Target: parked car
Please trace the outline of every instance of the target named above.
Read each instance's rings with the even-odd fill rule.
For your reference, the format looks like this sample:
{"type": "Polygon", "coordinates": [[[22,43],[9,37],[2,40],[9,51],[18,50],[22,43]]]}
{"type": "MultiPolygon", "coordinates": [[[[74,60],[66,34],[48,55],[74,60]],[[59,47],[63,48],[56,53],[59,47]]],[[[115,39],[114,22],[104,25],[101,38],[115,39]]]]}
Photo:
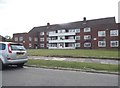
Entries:
{"type": "Polygon", "coordinates": [[[0,67],[3,67],[9,65],[17,65],[19,67],[23,67],[24,63],[26,63],[28,60],[27,56],[27,52],[23,45],[21,44],[10,42],[0,42],[0,61],[2,66],[0,67]]]}

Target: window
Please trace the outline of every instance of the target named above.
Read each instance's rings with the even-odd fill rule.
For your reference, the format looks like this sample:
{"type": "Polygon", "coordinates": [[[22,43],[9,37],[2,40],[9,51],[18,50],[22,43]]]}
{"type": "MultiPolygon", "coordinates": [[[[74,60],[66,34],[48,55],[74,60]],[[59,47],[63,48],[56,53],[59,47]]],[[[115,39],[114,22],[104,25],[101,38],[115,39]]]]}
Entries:
{"type": "Polygon", "coordinates": [[[5,50],[6,45],[1,43],[0,44],[0,50],[5,50]]]}
{"type": "Polygon", "coordinates": [[[65,30],[63,28],[62,30],[58,30],[58,33],[65,33],[65,30]]]}
{"type": "Polygon", "coordinates": [[[29,45],[30,49],[32,46],[32,44],[30,42],[29,45]]]}
{"type": "Polygon", "coordinates": [[[91,47],[91,43],[87,42],[88,43],[84,43],[84,47],[91,47]]]}
{"type": "Polygon", "coordinates": [[[110,32],[110,36],[118,36],[118,30],[111,30],[110,32]]]}
{"type": "Polygon", "coordinates": [[[90,40],[91,39],[91,35],[85,35],[84,38],[84,40],[90,40]]]}
{"type": "Polygon", "coordinates": [[[35,36],[34,41],[38,41],[38,37],[37,39],[35,36]]]}
{"type": "Polygon", "coordinates": [[[89,27],[85,28],[84,27],[84,32],[91,32],[91,28],[89,27]]]}
{"type": "Polygon", "coordinates": [[[98,47],[106,47],[106,41],[98,41],[98,47]]]}
{"type": "Polygon", "coordinates": [[[119,46],[119,42],[117,41],[110,41],[110,46],[113,47],[118,47],[119,46]]]}
{"type": "Polygon", "coordinates": [[[32,39],[33,38],[29,37],[29,41],[32,41],[32,39]]]}
{"type": "Polygon", "coordinates": [[[47,41],[51,40],[49,39],[51,38],[47,37],[47,41]]]}
{"type": "Polygon", "coordinates": [[[76,47],[80,47],[80,43],[76,43],[75,45],[76,47]]]}
{"type": "Polygon", "coordinates": [[[80,33],[80,29],[75,29],[76,33],[80,33]]]}
{"type": "Polygon", "coordinates": [[[44,43],[42,43],[41,42],[40,47],[44,47],[44,43]]]}
{"type": "Polygon", "coordinates": [[[50,47],[57,47],[57,44],[49,44],[50,47]]]}
{"type": "Polygon", "coordinates": [[[50,31],[49,34],[53,34],[57,32],[55,31],[50,31]]]}
{"type": "Polygon", "coordinates": [[[98,31],[98,36],[101,37],[105,37],[106,36],[106,32],[104,31],[98,31]]]}
{"type": "Polygon", "coordinates": [[[75,36],[76,41],[77,40],[80,40],[80,36],[75,36]]]}
{"type": "Polygon", "coordinates": [[[23,41],[23,37],[19,37],[19,41],[23,41]]]}
{"type": "Polygon", "coordinates": [[[75,29],[70,29],[69,32],[75,32],[75,29]]]}
{"type": "Polygon", "coordinates": [[[18,37],[15,37],[14,40],[17,41],[18,41],[18,37]]]}
{"type": "Polygon", "coordinates": [[[40,41],[44,41],[44,38],[40,38],[40,41]]]}
{"type": "Polygon", "coordinates": [[[44,35],[44,32],[40,32],[40,35],[44,35]]]}

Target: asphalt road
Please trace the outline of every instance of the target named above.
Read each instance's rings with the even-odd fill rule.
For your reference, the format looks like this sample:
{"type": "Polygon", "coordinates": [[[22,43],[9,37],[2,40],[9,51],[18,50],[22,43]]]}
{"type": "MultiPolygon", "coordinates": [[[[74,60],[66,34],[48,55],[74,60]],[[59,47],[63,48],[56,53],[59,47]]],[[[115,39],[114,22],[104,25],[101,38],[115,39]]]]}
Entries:
{"type": "Polygon", "coordinates": [[[2,72],[2,86],[117,86],[118,84],[118,77],[117,75],[109,74],[92,73],[82,72],[71,71],[59,70],[46,69],[40,68],[38,68],[26,67],[22,68],[11,67],[6,69],[2,72]]]}

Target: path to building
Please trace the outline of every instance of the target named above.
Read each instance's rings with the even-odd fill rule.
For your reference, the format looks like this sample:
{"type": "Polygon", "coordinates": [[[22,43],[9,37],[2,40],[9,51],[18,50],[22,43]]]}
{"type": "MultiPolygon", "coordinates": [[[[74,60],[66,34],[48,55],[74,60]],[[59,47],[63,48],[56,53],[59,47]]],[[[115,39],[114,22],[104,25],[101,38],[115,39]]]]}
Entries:
{"type": "Polygon", "coordinates": [[[118,60],[113,60],[103,59],[99,59],[85,58],[65,58],[55,57],[51,57],[37,56],[28,56],[29,59],[36,59],[47,60],[51,60],[64,61],[69,61],[78,62],[82,62],[95,63],[108,64],[118,64],[118,60]]]}

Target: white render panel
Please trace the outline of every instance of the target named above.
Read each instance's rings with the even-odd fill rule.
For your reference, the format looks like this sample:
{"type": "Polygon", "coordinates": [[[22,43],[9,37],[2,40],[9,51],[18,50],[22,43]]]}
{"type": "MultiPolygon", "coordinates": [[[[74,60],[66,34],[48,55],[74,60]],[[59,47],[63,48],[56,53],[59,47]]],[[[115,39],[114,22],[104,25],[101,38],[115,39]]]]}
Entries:
{"type": "Polygon", "coordinates": [[[67,33],[52,33],[54,34],[50,33],[49,36],[67,36],[72,35],[76,35],[76,33],[74,32],[69,32],[67,33]]]}

